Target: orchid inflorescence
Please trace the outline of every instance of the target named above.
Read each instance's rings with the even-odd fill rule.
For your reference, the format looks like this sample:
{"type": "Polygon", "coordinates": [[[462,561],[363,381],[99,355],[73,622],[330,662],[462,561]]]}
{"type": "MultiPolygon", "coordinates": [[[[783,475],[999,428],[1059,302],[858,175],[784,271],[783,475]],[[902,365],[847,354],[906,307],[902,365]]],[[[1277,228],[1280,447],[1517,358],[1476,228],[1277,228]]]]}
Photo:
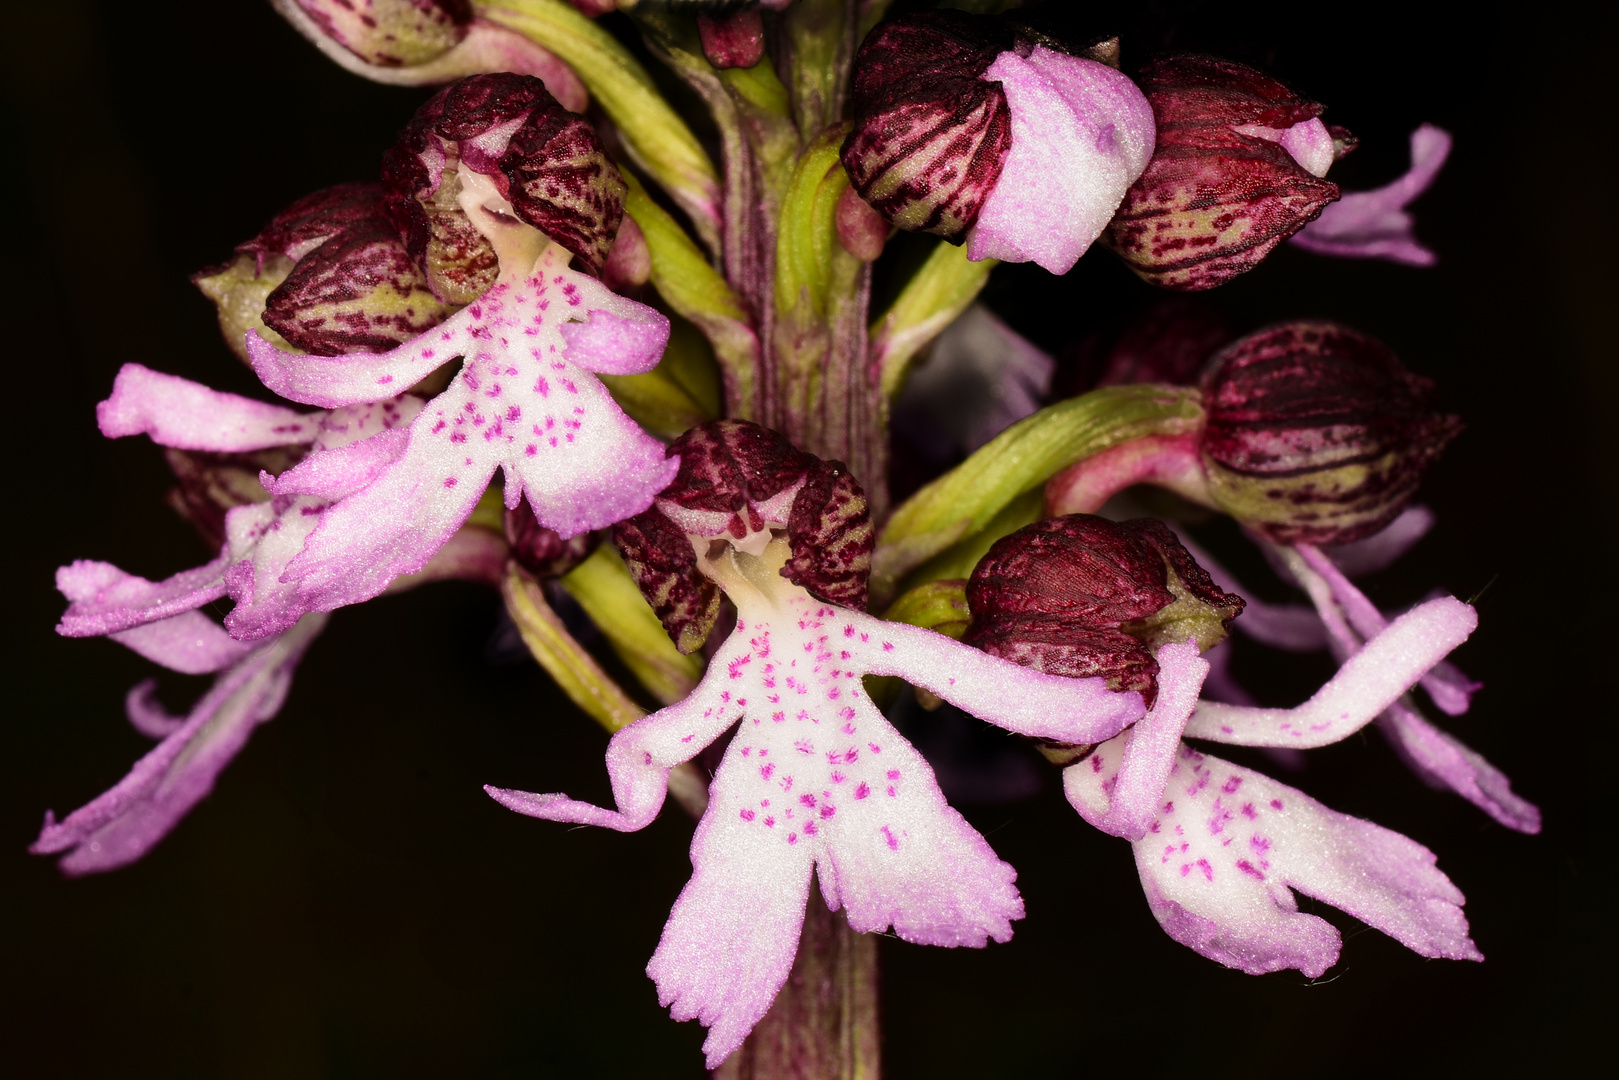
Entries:
{"type": "Polygon", "coordinates": [[[953,947],[1008,941],[1024,911],[1014,871],[946,800],[933,768],[885,714],[908,683],[926,708],[944,701],[1037,744],[1086,823],[1130,843],[1150,910],[1173,939],[1229,968],[1321,974],[1340,957],[1339,931],[1297,907],[1298,892],[1344,910],[1423,956],[1478,960],[1458,891],[1423,846],[1205,750],[1209,744],[1267,747],[1281,757],[1339,741],[1375,722],[1416,772],[1518,831],[1537,832],[1540,817],[1493,766],[1421,715],[1415,692],[1456,716],[1480,688],[1445,658],[1478,628],[1474,607],[1446,595],[1383,613],[1350,580],[1395,561],[1434,521],[1414,500],[1423,474],[1462,426],[1436,407],[1437,389],[1368,335],[1329,321],[1276,323],[1241,337],[1164,306],[1098,361],[1082,392],[1042,407],[1056,364],[974,302],[996,261],[1030,262],[1059,275],[1099,243],[1155,288],[1196,293],[1254,270],[1284,240],[1317,253],[1431,264],[1404,209],[1438,174],[1450,137],[1426,124],[1412,135],[1412,172],[1381,190],[1345,194],[1327,175],[1357,140],[1272,75],[1220,57],[1172,53],[1126,69],[1119,39],[1066,40],[1032,13],[924,12],[886,19],[886,2],[275,0],[278,11],[348,71],[399,85],[445,84],[404,128],[378,174],[301,198],[195,282],[216,305],[227,343],[278,401],[240,396],[127,363],[96,414],[104,436],[143,435],[167,449],[183,508],[219,556],[155,583],[101,561],[60,568],[65,636],[109,636],[169,670],[217,677],[186,717],[163,712],[150,679],[129,692],[129,720],[158,743],[116,787],[43,829],[33,848],[81,875],[138,860],[196,806],[257,725],[277,714],[300,659],[337,608],[451,577],[498,588],[529,652],[582,709],[614,733],[605,754],[614,807],[490,785],[499,805],[547,821],[641,830],[671,795],[697,818],[692,869],[648,968],[663,1005],[708,1027],[707,1064],[716,1069],[766,1020],[794,965],[812,882],[849,930],[953,947]],[[1197,544],[1194,513],[1140,516],[1142,486],[1235,521],[1310,606],[1255,601],[1197,544]],[[1229,675],[1232,631],[1288,652],[1330,651],[1337,672],[1299,706],[1263,707],[1229,675]],[[612,10],[704,103],[719,137],[720,165],[599,16],[612,10]],[[897,229],[939,238],[884,312],[871,313],[872,269],[897,229]],[[933,477],[895,506],[890,427],[931,443],[933,477]],[[563,600],[594,624],[639,685],[622,687],[552,606],[563,600]]]}

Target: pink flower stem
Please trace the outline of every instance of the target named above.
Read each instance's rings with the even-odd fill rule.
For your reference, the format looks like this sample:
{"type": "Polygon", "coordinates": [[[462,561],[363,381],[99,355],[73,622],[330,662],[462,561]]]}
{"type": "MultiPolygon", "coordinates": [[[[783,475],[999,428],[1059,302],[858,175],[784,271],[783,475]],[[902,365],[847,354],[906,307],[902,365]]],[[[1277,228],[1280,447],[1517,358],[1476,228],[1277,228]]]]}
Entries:
{"type": "Polygon", "coordinates": [[[1147,483],[1166,488],[1200,505],[1213,506],[1197,451],[1198,433],[1150,436],[1125,442],[1075,463],[1052,478],[1046,485],[1046,509],[1053,516],[1075,513],[1095,513],[1114,495],[1133,485],[1147,483]]]}

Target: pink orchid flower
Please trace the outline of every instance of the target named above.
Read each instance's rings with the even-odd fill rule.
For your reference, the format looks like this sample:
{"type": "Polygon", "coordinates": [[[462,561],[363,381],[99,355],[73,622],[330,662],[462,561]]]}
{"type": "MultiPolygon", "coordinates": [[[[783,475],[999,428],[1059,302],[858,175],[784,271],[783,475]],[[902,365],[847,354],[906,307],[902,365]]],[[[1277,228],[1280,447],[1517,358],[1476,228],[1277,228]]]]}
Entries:
{"type": "Polygon", "coordinates": [[[1213,703],[1199,697],[1210,664],[1199,655],[1232,621],[1230,598],[1161,524],[1144,521],[1114,523],[1085,515],[1071,515],[1028,527],[997,542],[975,570],[967,591],[974,619],[963,640],[1046,670],[1095,671],[1115,679],[1151,677],[1152,708],[1126,731],[1090,749],[1063,772],[1069,802],[1091,825],[1132,842],[1148,903],[1168,934],[1206,957],[1253,974],[1293,967],[1315,977],[1337,960],[1341,939],[1330,923],[1298,912],[1291,889],[1333,903],[1425,956],[1482,959],[1467,934],[1460,892],[1435,867],[1432,852],[1389,830],[1336,813],[1290,787],[1190,749],[1181,739],[1312,748],[1348,737],[1387,709],[1475,629],[1476,613],[1452,597],[1432,600],[1399,617],[1366,642],[1310,700],[1290,710],[1213,703]],[[1131,653],[1149,647],[1155,650],[1145,666],[1131,653]]]}
{"type": "Polygon", "coordinates": [[[824,901],[861,933],[888,930],[918,943],[973,947],[1008,939],[1023,910],[1013,871],[944,799],[930,766],[869,700],[860,681],[866,674],[899,676],[1008,731],[1071,742],[1107,738],[1143,713],[1139,694],[1111,691],[1101,679],[1071,679],[1030,671],[926,630],[861,614],[872,539],[863,496],[843,466],[798,453],[771,431],[741,421],[720,421],[689,432],[669,448],[682,457],[681,474],[653,509],[620,527],[620,543],[676,640],[694,644],[685,623],[712,617],[707,604],[681,602],[671,565],[729,596],[737,611],[736,628],[713,655],[701,685],[687,698],[615,734],[606,757],[617,809],[605,809],[560,795],[487,788],[502,805],[532,817],[633,831],[649,825],[664,802],[669,772],[739,724],[710,788],[710,803],[691,845],[694,874],[677,902],[647,970],[676,1019],[697,1018],[711,1029],[704,1046],[711,1069],[731,1055],[770,1006],[794,962],[811,879],[817,872],[824,901]],[[667,537],[670,546],[651,548],[648,537],[667,537]],[[827,602],[829,593],[854,606],[827,602]]]}

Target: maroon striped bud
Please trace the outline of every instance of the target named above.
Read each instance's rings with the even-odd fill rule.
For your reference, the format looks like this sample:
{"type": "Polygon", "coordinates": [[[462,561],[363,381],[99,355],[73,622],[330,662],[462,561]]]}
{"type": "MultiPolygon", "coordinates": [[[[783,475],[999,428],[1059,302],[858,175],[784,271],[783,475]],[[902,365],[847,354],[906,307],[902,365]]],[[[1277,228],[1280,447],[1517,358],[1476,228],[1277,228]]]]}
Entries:
{"type": "Polygon", "coordinates": [[[933,233],[959,242],[973,225],[999,178],[1012,141],[1010,110],[1000,83],[979,78],[1001,53],[1013,48],[1013,33],[1002,21],[942,11],[903,17],[880,25],[864,40],[855,58],[851,94],[853,127],[843,146],[842,160],[855,190],[885,218],[900,229],[933,233]]]}
{"type": "Polygon", "coordinates": [[[1073,514],[1036,523],[999,540],[977,565],[966,589],[972,620],[962,640],[991,654],[1053,675],[1106,678],[1111,689],[1140,691],[1150,706],[1155,697],[1158,666],[1153,653],[1164,644],[1195,640],[1203,650],[1222,640],[1245,601],[1220,590],[1162,522],[1146,518],[1116,523],[1093,515],[1073,514]]]}
{"type": "Polygon", "coordinates": [[[559,577],[575,567],[593,552],[602,539],[603,532],[585,532],[564,540],[556,531],[540,524],[525,495],[517,507],[504,510],[504,530],[511,556],[526,570],[538,578],[559,577]]]}
{"type": "Polygon", "coordinates": [[[718,613],[719,588],[704,562],[725,557],[728,547],[757,558],[773,540],[785,540],[788,550],[779,576],[824,601],[858,609],[865,608],[874,535],[864,493],[842,462],[822,460],[799,450],[774,431],[748,421],[720,419],[690,430],[669,446],[669,455],[680,455],[679,473],[650,509],[614,527],[614,537],[645,596],[680,650],[688,653],[705,641],[718,613]]]}
{"type": "Polygon", "coordinates": [[[1101,240],[1145,280],[1162,287],[1189,290],[1212,288],[1252,268],[1340,196],[1338,186],[1322,178],[1332,160],[1353,148],[1353,137],[1341,128],[1329,129],[1318,120],[1323,106],[1303,99],[1275,79],[1244,65],[1211,57],[1189,55],[1163,58],[1145,65],[1138,80],[1152,107],[1157,131],[1156,148],[1144,173],[1131,187],[1101,240]]]}
{"type": "Polygon", "coordinates": [[[434,296],[422,271],[411,258],[384,211],[381,184],[353,183],[325,189],[299,200],[280,213],[254,238],[239,246],[235,261],[201,272],[192,279],[216,304],[227,340],[240,355],[246,330],[268,327],[293,347],[320,355],[386,351],[425,332],[452,311],[434,296]]]}
{"type": "Polygon", "coordinates": [[[385,156],[383,170],[388,212],[413,256],[422,260],[435,294],[452,303],[468,303],[494,282],[500,268],[492,246],[474,227],[459,204],[461,168],[487,176],[518,218],[576,255],[592,273],[600,274],[623,215],[625,184],[586,120],[561,108],[537,77],[494,73],[464,79],[447,87],[421,108],[385,156]]]}
{"type": "Polygon", "coordinates": [[[1372,535],[1391,521],[1413,497],[1423,473],[1463,427],[1459,418],[1434,409],[1435,383],[1406,371],[1387,346],[1352,329],[1328,323],[1298,322],[1274,325],[1233,343],[1214,358],[1203,382],[1207,419],[1200,450],[1211,495],[1229,514],[1278,542],[1342,543],[1372,535]]]}

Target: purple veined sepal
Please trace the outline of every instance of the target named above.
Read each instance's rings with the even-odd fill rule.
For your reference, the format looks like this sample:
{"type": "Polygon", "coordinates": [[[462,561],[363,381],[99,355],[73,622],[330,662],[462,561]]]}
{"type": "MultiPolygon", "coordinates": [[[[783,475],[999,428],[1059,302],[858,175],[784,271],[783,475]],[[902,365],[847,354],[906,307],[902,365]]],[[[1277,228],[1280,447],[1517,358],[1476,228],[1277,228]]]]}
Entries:
{"type": "Polygon", "coordinates": [[[1318,254],[1349,258],[1377,258],[1414,266],[1428,267],[1437,263],[1437,255],[1414,238],[1414,217],[1404,208],[1425,192],[1433,183],[1448,157],[1453,141],[1449,133],[1431,124],[1422,124],[1410,136],[1412,166],[1407,173],[1389,184],[1367,192],[1348,192],[1290,239],[1292,244],[1318,254]]]}
{"type": "MultiPolygon", "coordinates": [[[[1325,920],[1299,912],[1293,890],[1338,907],[1423,956],[1483,960],[1468,934],[1461,893],[1436,866],[1434,853],[1400,834],[1331,810],[1295,789],[1177,743],[1163,798],[1144,835],[1133,843],[1137,866],[1152,913],[1171,937],[1209,959],[1254,975],[1293,967],[1317,978],[1339,959],[1341,934],[1325,920]]],[[[1127,731],[1064,772],[1069,801],[1091,815],[1106,807],[1132,734],[1127,731]]]]}
{"type": "Polygon", "coordinates": [[[487,788],[502,805],[529,816],[633,831],[649,824],[664,801],[668,772],[741,720],[711,787],[711,802],[692,844],[694,876],[678,901],[648,970],[677,1019],[699,1018],[711,1028],[705,1047],[711,1069],[732,1052],[767,1010],[792,965],[812,867],[819,867],[822,894],[833,909],[843,908],[857,932],[893,929],[904,939],[933,944],[982,946],[988,938],[1005,941],[1022,910],[1010,867],[999,860],[980,835],[946,804],[929,766],[863,695],[861,674],[898,675],[1009,731],[1072,742],[1092,741],[1142,715],[1139,695],[1107,691],[1104,681],[1043,676],[932,633],[822,603],[803,593],[764,623],[751,610],[712,659],[702,684],[689,698],[627,727],[614,737],[607,756],[617,811],[562,797],[487,788]]]}
{"type": "Polygon", "coordinates": [[[508,72],[543,79],[549,92],[571,112],[582,113],[590,101],[583,82],[563,60],[522,34],[475,15],[472,6],[464,0],[271,0],[272,5],[296,30],[345,70],[379,83],[408,86],[434,85],[481,73],[508,72]]]}
{"type": "Polygon", "coordinates": [[[69,876],[112,870],[139,859],[171,831],[181,818],[212,791],[218,775],[242,748],[256,726],[274,717],[285,699],[295,669],[309,645],[322,630],[328,616],[313,613],[291,629],[236,656],[185,717],[169,717],[153,699],[155,683],[149,679],[130,690],[125,707],[136,729],[163,740],[136,763],[127,776],[107,791],[58,822],[48,811],[41,833],[29,850],[36,855],[67,852],[58,865],[69,876]]]}

